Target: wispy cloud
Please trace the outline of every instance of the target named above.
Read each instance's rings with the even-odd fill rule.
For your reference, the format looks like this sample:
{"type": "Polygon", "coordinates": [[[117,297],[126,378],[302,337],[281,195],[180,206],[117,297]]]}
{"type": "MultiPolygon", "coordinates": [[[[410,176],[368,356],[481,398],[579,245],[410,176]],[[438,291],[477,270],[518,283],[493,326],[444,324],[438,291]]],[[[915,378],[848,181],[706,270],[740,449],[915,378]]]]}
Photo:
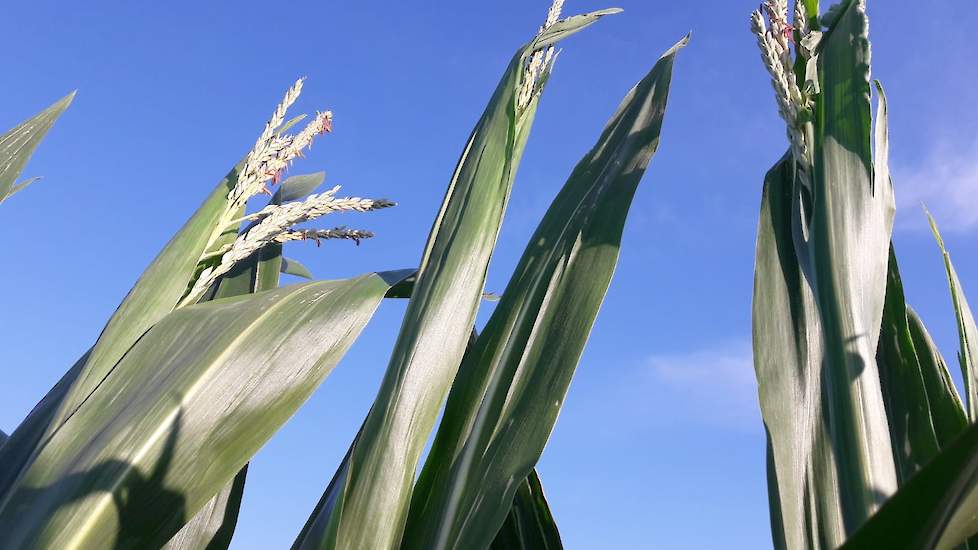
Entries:
{"type": "Polygon", "coordinates": [[[654,384],[667,393],[678,398],[682,408],[681,413],[690,418],[719,427],[745,429],[754,429],[761,425],[750,343],[745,342],[732,342],[724,345],[680,353],[655,355],[646,358],[654,384]]]}
{"type": "Polygon", "coordinates": [[[966,147],[945,144],[936,146],[922,162],[913,166],[902,166],[895,164],[892,169],[897,203],[897,213],[896,228],[904,230],[927,230],[927,223],[920,206],[924,204],[933,213],[943,231],[966,231],[978,227],[978,210],[974,206],[978,191],[978,141],[966,147]]]}

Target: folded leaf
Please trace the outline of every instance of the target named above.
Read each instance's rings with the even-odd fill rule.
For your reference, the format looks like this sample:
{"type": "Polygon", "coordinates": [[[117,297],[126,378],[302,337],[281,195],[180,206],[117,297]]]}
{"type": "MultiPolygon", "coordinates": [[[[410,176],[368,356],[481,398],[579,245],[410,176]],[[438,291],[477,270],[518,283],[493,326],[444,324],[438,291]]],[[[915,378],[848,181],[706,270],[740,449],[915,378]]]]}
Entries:
{"type": "Polygon", "coordinates": [[[76,94],[72,92],[30,119],[23,122],[0,137],[0,204],[11,195],[24,187],[34,180],[29,180],[19,185],[14,185],[33,152],[57,119],[67,109],[76,94]]]}
{"type": "Polygon", "coordinates": [[[787,548],[816,548],[838,546],[896,489],[896,473],[876,359],[885,295],[888,255],[894,205],[887,164],[886,103],[881,93],[876,130],[876,156],[873,160],[869,72],[870,52],[864,0],[848,0],[840,5],[840,17],[824,37],[819,55],[820,94],[816,98],[812,196],[796,181],[790,154],[767,174],[758,235],[753,316],[755,366],[762,412],[770,439],[773,474],[778,486],[771,494],[782,525],[774,527],[776,541],[782,537],[787,548]]]}
{"type": "Polygon", "coordinates": [[[0,546],[17,548],[30,542],[32,548],[103,548],[112,540],[117,548],[161,547],[240,470],[252,455],[290,417],[333,368],[371,316],[389,287],[411,272],[368,274],[351,280],[317,282],[182,308],[155,325],[123,358],[117,370],[128,376],[110,375],[43,448],[0,509],[0,546]]]}
{"type": "Polygon", "coordinates": [[[518,486],[530,474],[548,439],[614,271],[625,220],[632,198],[659,141],[675,55],[687,42],[685,38],[664,54],[648,75],[626,96],[592,150],[582,159],[538,226],[499,302],[471,353],[465,355],[449,396],[443,419],[415,491],[403,548],[436,549],[488,547],[505,519],[518,486]]]}

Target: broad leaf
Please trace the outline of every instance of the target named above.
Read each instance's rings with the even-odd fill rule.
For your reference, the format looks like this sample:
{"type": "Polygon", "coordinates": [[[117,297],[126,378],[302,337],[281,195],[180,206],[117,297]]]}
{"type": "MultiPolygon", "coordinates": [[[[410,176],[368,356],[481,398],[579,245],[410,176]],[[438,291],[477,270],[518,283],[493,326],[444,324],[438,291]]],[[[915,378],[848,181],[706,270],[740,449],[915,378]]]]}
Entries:
{"type": "Polygon", "coordinates": [[[686,42],[685,38],[663,56],[647,76],[625,98],[591,151],[582,159],[540,223],[472,353],[466,355],[454,383],[439,430],[416,488],[404,543],[404,548],[483,548],[489,545],[508,514],[517,487],[531,472],[549,436],[615,268],[624,222],[634,193],[659,142],[675,54],[686,42]]]}
{"type": "MultiPolygon", "coordinates": [[[[196,513],[165,546],[165,550],[224,550],[229,546],[233,536],[246,480],[248,467],[247,463],[230,482],[196,513]]],[[[277,288],[279,283],[279,263],[281,259],[282,244],[273,244],[262,248],[238,264],[227,274],[218,280],[214,294],[215,298],[233,297],[277,288]]]]}
{"type": "Polygon", "coordinates": [[[0,137],[0,203],[33,181],[33,178],[16,186],[15,183],[35,149],[57,119],[67,109],[76,94],[72,92],[30,119],[23,122],[0,137]]]}
{"type": "Polygon", "coordinates": [[[517,488],[509,514],[489,548],[493,550],[561,550],[563,547],[557,527],[548,505],[535,468],[526,479],[517,488]]]}
{"type": "Polygon", "coordinates": [[[432,229],[393,353],[377,397],[349,454],[294,545],[298,548],[391,549],[398,547],[407,515],[418,461],[457,369],[483,292],[486,272],[516,171],[532,123],[545,74],[528,106],[518,104],[517,96],[523,82],[525,61],[530,54],[586,27],[611,10],[565,19],[546,30],[517,52],[466,145],[432,229]]]}
{"type": "Polygon", "coordinates": [[[843,4],[840,19],[823,40],[818,62],[822,93],[817,97],[812,197],[809,201],[801,184],[795,180],[792,159],[788,155],[766,175],[758,237],[753,314],[754,352],[761,407],[770,440],[771,476],[778,486],[771,490],[773,518],[783,523],[774,526],[775,540],[783,540],[786,548],[821,548],[841,544],[896,487],[896,475],[876,359],[883,309],[894,204],[887,166],[885,99],[881,95],[876,134],[877,157],[873,163],[869,74],[870,54],[864,1],[850,0],[843,4]]]}
{"type": "Polygon", "coordinates": [[[109,540],[119,548],[161,547],[240,470],[256,450],[285,422],[329,373],[364,326],[390,286],[410,272],[365,275],[351,280],[318,282],[181,308],[156,325],[125,355],[118,367],[53,437],[28,468],[0,510],[0,547],[20,547],[29,541],[33,548],[104,548],[109,540]]]}

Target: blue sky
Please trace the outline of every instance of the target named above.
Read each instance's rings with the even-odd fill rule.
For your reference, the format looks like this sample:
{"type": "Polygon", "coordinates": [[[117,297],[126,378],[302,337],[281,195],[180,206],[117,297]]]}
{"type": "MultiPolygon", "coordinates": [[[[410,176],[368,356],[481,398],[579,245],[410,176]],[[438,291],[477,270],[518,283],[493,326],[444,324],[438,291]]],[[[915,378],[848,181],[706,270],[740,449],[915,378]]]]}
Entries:
{"type": "MultiPolygon", "coordinates": [[[[515,48],[534,33],[549,1],[395,2],[58,2],[37,0],[5,7],[5,83],[0,90],[0,126],[7,128],[77,87],[78,98],[41,147],[26,172],[46,179],[3,205],[7,267],[0,276],[2,390],[0,427],[9,432],[95,337],[136,278],[232,164],[251,146],[276,102],[297,76],[309,77],[295,112],[333,109],[336,127],[290,173],[327,170],[327,183],[343,185],[347,194],[396,199],[398,208],[334,221],[373,229],[378,237],[363,244],[289,245],[289,252],[325,279],[417,264],[428,230],[465,139],[515,48]]],[[[763,443],[749,348],[753,251],[762,174],[786,149],[784,132],[746,20],[755,1],[678,2],[619,0],[625,11],[568,40],[545,94],[490,270],[488,289],[501,291],[536,223],[577,160],[586,152],[624,94],[664,51],[691,28],[694,37],[677,61],[661,146],[637,194],[626,228],[620,265],[558,424],[538,468],[568,548],[761,548],[769,545],[763,443]]],[[[869,1],[875,77],[882,79],[891,103],[892,166],[899,206],[895,238],[908,295],[953,363],[957,342],[942,265],[918,205],[925,201],[940,221],[965,289],[978,301],[978,208],[977,43],[963,30],[978,27],[978,13],[946,0],[925,3],[869,1]]],[[[387,302],[334,374],[253,461],[234,549],[280,548],[289,546],[342,457],[374,397],[404,306],[387,302]]],[[[593,0],[567,0],[566,13],[609,7],[593,0]]]]}

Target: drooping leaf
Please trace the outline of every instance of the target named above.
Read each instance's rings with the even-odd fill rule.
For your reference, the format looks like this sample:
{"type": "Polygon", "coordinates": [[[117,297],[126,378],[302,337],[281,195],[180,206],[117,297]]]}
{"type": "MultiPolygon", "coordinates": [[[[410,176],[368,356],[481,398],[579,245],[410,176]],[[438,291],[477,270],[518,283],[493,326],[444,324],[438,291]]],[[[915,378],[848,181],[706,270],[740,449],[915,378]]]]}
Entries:
{"type": "Polygon", "coordinates": [[[489,548],[493,550],[561,550],[563,547],[557,527],[547,502],[535,468],[516,490],[510,511],[503,525],[498,532],[489,548]]]}
{"type": "Polygon", "coordinates": [[[41,450],[0,509],[0,546],[17,548],[29,542],[32,548],[104,548],[108,540],[118,548],[161,547],[242,468],[254,452],[284,423],[326,377],[372,315],[389,287],[411,272],[368,274],[351,280],[317,282],[182,308],[155,325],[125,356],[118,367],[41,450]]]}
{"type": "Polygon", "coordinates": [[[311,271],[305,266],[296,260],[289,258],[283,257],[281,263],[281,273],[287,274],[312,280],[314,277],[311,271]]]}
{"type": "Polygon", "coordinates": [[[960,346],[958,357],[964,381],[967,406],[971,422],[978,420],[978,328],[958,277],[934,219],[928,212],[928,218],[934,235],[940,248],[944,261],[958,328],[960,346]]]}
{"type": "Polygon", "coordinates": [[[963,433],[904,485],[842,546],[840,550],[871,550],[895,548],[949,550],[963,543],[978,531],[978,424],[971,424],[963,433]]]}
{"type": "Polygon", "coordinates": [[[67,108],[73,99],[76,92],[72,92],[30,119],[23,122],[0,137],[0,203],[33,181],[29,180],[18,185],[15,183],[35,149],[57,119],[67,108]]]}
{"type": "Polygon", "coordinates": [[[647,76],[625,98],[591,151],[581,160],[538,227],[472,353],[466,355],[455,379],[438,433],[416,487],[403,547],[427,549],[488,547],[508,514],[517,487],[531,472],[548,439],[615,268],[625,218],[635,190],[658,144],[675,55],[686,43],[686,37],[663,56],[647,76]]]}
{"type": "Polygon", "coordinates": [[[379,550],[396,548],[400,542],[419,458],[458,366],[483,292],[487,266],[495,243],[512,184],[534,116],[539,95],[546,75],[535,86],[531,102],[521,106],[517,97],[523,82],[525,61],[533,53],[595,22],[600,16],[615,12],[606,10],[563,20],[542,32],[515,55],[465,147],[429,237],[400,332],[378,395],[347,458],[295,543],[295,548],[367,548],[379,550]]]}
{"type": "Polygon", "coordinates": [[[802,184],[795,180],[792,159],[788,155],[767,174],[758,235],[753,315],[755,364],[763,416],[769,435],[777,491],[771,491],[784,524],[774,530],[788,548],[820,548],[841,544],[896,488],[896,475],[875,355],[882,318],[894,204],[887,166],[885,98],[881,96],[876,135],[877,157],[873,162],[869,71],[870,53],[864,0],[847,0],[837,23],[824,37],[819,57],[820,93],[816,100],[812,197],[807,201],[802,184]]]}

